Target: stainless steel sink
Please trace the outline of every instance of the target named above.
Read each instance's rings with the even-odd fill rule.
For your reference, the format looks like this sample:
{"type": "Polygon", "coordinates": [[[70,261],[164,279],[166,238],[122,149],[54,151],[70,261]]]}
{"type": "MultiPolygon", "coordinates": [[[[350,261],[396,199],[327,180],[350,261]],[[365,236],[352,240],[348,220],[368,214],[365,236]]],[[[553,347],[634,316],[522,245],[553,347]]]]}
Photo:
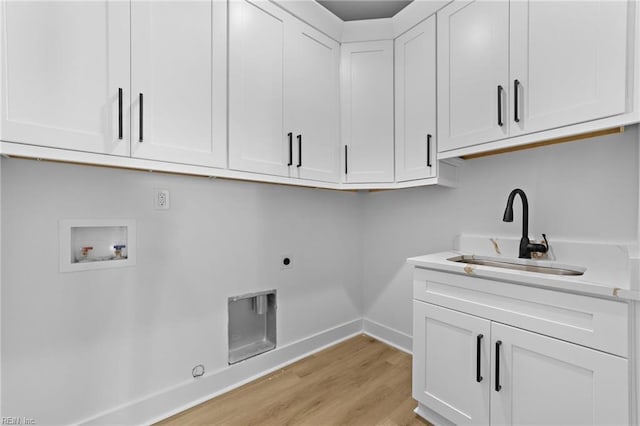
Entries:
{"type": "Polygon", "coordinates": [[[576,276],[583,275],[587,268],[577,266],[557,264],[549,261],[540,261],[524,259],[506,258],[499,258],[471,255],[462,255],[447,259],[453,262],[509,269],[514,270],[532,272],[555,275],[576,276]]]}

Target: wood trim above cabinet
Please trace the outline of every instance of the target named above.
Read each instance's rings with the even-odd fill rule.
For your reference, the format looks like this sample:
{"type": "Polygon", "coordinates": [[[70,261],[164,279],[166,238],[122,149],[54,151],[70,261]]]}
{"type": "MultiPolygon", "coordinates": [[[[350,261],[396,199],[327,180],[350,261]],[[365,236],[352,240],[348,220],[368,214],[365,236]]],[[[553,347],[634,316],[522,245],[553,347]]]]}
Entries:
{"type": "Polygon", "coordinates": [[[530,143],[522,145],[507,147],[499,149],[461,156],[462,159],[467,160],[513,152],[551,145],[575,141],[614,134],[624,133],[625,127],[623,126],[618,127],[574,135],[560,137],[543,141],[530,143]]]}

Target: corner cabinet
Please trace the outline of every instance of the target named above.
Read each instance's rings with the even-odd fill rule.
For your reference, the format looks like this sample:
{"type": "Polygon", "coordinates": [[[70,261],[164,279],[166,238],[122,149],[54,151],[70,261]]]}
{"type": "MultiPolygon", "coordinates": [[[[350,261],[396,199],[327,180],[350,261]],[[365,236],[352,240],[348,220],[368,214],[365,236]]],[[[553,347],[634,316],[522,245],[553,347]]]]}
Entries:
{"type": "Polygon", "coordinates": [[[61,2],[3,1],[0,5],[3,9],[2,60],[3,71],[2,88],[2,140],[27,144],[123,156],[129,156],[128,106],[130,97],[130,32],[130,15],[128,2],[105,1],[61,2]]]}
{"type": "Polygon", "coordinates": [[[395,170],[396,182],[435,177],[437,173],[436,143],[436,17],[432,16],[395,40],[395,170]]]}
{"type": "Polygon", "coordinates": [[[518,425],[525,424],[548,425],[629,425],[631,417],[629,383],[628,307],[628,303],[569,294],[435,271],[416,269],[414,287],[413,397],[420,403],[416,412],[435,424],[448,425],[518,425]]]}
{"type": "Polygon", "coordinates": [[[339,50],[338,43],[299,21],[287,12],[268,1],[231,0],[229,7],[229,66],[230,70],[229,91],[229,167],[236,170],[334,182],[338,182],[339,150],[339,98],[338,94],[339,50]]]}
{"type": "Polygon", "coordinates": [[[286,41],[285,60],[287,65],[285,71],[285,129],[294,135],[293,147],[289,151],[294,153],[291,166],[292,177],[329,182],[339,182],[339,168],[340,155],[339,150],[340,135],[339,130],[339,72],[340,48],[337,42],[300,21],[295,20],[291,25],[286,41]]]}
{"type": "Polygon", "coordinates": [[[347,43],[342,44],[341,72],[342,138],[343,145],[342,160],[343,168],[342,173],[344,183],[394,182],[394,133],[393,94],[394,82],[393,40],[347,43]]]}
{"type": "Polygon", "coordinates": [[[439,152],[447,151],[520,135],[626,113],[628,19],[630,3],[625,1],[559,2],[518,1],[502,2],[456,0],[438,12],[438,106],[439,152]]]}

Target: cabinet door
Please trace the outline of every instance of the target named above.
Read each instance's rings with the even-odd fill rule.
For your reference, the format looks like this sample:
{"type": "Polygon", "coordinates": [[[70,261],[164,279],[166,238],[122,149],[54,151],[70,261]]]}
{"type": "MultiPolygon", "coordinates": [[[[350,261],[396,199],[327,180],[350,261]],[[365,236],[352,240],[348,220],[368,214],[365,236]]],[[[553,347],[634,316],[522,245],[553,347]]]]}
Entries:
{"type": "Polygon", "coordinates": [[[454,423],[460,425],[485,425],[489,424],[490,390],[490,360],[491,321],[414,300],[413,357],[413,398],[422,403],[454,423]]]}
{"type": "Polygon", "coordinates": [[[186,1],[133,1],[131,7],[132,31],[132,91],[133,95],[132,112],[132,156],[158,160],[207,166],[226,166],[226,2],[190,0],[186,1]]]}
{"type": "Polygon", "coordinates": [[[515,135],[543,130],[618,114],[625,112],[627,25],[627,1],[605,1],[584,2],[562,1],[521,1],[511,2],[510,68],[511,72],[511,134],[515,135]]]}
{"type": "Polygon", "coordinates": [[[285,131],[293,133],[293,164],[291,169],[294,176],[305,179],[335,182],[339,181],[339,68],[340,52],[338,43],[300,21],[293,20],[287,28],[285,56],[285,131]]]}
{"type": "Polygon", "coordinates": [[[3,62],[2,101],[2,140],[74,150],[122,155],[129,155],[127,113],[130,81],[129,76],[129,4],[125,2],[97,1],[82,2],[40,1],[8,1],[1,4],[4,9],[2,58],[3,62]],[[118,96],[122,88],[122,98],[118,96]]]}
{"type": "Polygon", "coordinates": [[[396,138],[396,181],[404,181],[432,177],[436,175],[436,35],[436,18],[433,16],[395,40],[395,52],[396,118],[395,122],[396,138]]]}
{"type": "Polygon", "coordinates": [[[491,425],[625,425],[629,424],[628,361],[622,358],[555,339],[492,322],[491,337],[494,372],[491,376],[491,425]],[[495,384],[500,384],[501,388],[498,392],[495,384]],[[499,357],[499,367],[495,358],[499,357]]]}
{"type": "Polygon", "coordinates": [[[394,178],[393,83],[393,40],[369,42],[347,43],[342,45],[341,64],[342,113],[343,165],[343,178],[346,183],[392,182],[394,178]]]}
{"type": "Polygon", "coordinates": [[[245,0],[231,0],[229,4],[229,167],[233,169],[267,174],[289,176],[289,145],[283,125],[284,92],[283,94],[285,21],[293,18],[271,2],[264,0],[251,1],[245,0]]]}
{"type": "Polygon", "coordinates": [[[440,152],[478,144],[507,137],[509,133],[508,107],[509,25],[509,2],[480,0],[464,1],[459,0],[452,3],[437,13],[438,25],[438,148],[440,152]]]}

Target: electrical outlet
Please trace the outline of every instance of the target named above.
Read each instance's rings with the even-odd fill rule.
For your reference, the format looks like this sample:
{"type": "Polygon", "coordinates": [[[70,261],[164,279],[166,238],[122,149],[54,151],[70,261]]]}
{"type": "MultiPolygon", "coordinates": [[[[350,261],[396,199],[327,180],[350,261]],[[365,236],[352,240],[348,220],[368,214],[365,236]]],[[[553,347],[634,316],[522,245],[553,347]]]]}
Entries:
{"type": "Polygon", "coordinates": [[[292,269],[293,267],[293,257],[290,255],[282,255],[280,259],[280,265],[281,269],[292,269]]]}
{"type": "Polygon", "coordinates": [[[154,208],[157,210],[168,210],[170,206],[170,198],[169,191],[165,189],[154,189],[153,193],[154,195],[154,208]]]}

